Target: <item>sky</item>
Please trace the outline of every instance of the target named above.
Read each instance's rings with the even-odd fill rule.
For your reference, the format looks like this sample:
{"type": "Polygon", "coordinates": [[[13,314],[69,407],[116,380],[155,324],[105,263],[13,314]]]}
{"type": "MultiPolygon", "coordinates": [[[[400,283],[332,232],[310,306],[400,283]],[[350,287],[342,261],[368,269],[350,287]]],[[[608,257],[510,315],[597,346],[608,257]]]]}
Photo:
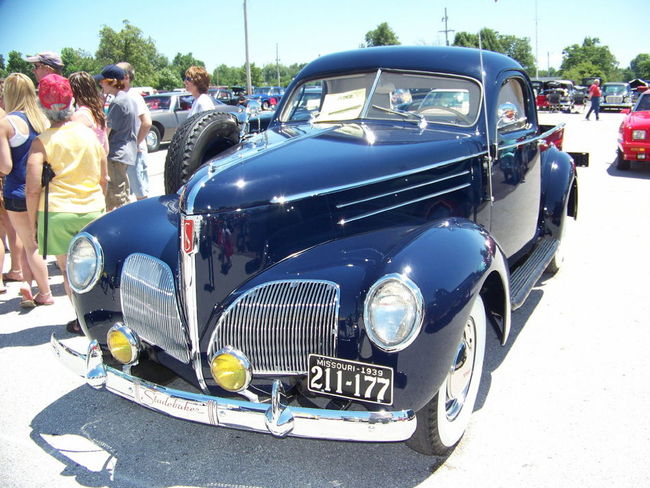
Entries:
{"type": "MultiPolygon", "coordinates": [[[[403,45],[445,45],[445,8],[451,44],[456,31],[477,32],[485,26],[503,34],[529,38],[539,69],[560,68],[563,49],[574,44],[581,44],[585,37],[599,37],[601,45],[607,45],[623,69],[637,54],[650,52],[647,42],[650,2],[643,0],[425,0],[330,0],[326,2],[309,0],[247,0],[249,60],[259,67],[277,62],[285,65],[308,62],[323,54],[358,48],[365,41],[365,34],[383,22],[387,22],[403,45]]],[[[99,43],[99,31],[105,25],[119,32],[125,19],[142,30],[144,36],[153,39],[159,52],[172,60],[176,53],[189,54],[204,62],[210,73],[219,65],[240,66],[245,63],[244,0],[155,0],[111,0],[107,2],[92,0],[0,0],[0,52],[7,60],[9,51],[15,50],[27,55],[48,50],[59,52],[65,47],[80,49],[94,55],[99,43]]]]}

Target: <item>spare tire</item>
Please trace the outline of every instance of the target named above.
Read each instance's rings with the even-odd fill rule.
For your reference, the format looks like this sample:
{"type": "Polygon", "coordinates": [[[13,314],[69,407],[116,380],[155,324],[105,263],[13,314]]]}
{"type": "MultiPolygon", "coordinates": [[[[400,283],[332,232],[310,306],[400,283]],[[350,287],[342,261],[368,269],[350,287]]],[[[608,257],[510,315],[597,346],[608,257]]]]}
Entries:
{"type": "Polygon", "coordinates": [[[237,120],[233,114],[216,111],[207,111],[196,114],[185,121],[178,129],[172,138],[165,162],[164,175],[165,192],[168,194],[177,192],[180,187],[186,183],[194,172],[206,161],[228,148],[238,143],[240,130],[237,120]]]}

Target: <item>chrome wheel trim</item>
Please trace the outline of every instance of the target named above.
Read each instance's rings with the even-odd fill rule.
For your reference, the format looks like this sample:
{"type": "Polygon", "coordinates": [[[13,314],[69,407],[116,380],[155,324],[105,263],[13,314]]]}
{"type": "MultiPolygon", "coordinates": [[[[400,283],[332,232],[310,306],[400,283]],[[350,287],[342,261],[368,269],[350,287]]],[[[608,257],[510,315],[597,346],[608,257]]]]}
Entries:
{"type": "Polygon", "coordinates": [[[150,130],[147,134],[146,137],[146,142],[149,147],[154,147],[158,142],[158,138],[155,132],[150,130]]]}
{"type": "Polygon", "coordinates": [[[448,420],[452,421],[458,416],[466,402],[467,396],[471,382],[476,358],[476,325],[474,319],[470,316],[464,330],[463,336],[458,346],[457,352],[446,381],[445,404],[445,409],[448,420]]]}

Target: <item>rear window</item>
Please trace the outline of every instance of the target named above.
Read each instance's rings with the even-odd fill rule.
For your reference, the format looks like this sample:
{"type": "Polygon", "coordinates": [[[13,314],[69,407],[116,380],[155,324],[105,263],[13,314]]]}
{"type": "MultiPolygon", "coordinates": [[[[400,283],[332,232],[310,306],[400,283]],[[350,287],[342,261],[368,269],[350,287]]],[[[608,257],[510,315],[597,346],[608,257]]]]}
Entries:
{"type": "Polygon", "coordinates": [[[170,106],[171,101],[171,97],[165,96],[167,97],[155,96],[149,96],[144,98],[146,104],[149,110],[168,110],[170,106]]]}

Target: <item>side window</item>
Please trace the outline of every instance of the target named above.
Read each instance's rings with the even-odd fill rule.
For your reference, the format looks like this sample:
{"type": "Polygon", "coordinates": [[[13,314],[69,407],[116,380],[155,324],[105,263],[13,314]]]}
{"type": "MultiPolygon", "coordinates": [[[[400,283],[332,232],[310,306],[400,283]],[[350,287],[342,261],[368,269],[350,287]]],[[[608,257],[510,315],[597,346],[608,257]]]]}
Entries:
{"type": "Polygon", "coordinates": [[[526,127],[528,123],[522,86],[520,80],[516,78],[510,78],[502,87],[499,94],[497,106],[497,129],[499,133],[506,133],[522,129],[526,127]]]}

